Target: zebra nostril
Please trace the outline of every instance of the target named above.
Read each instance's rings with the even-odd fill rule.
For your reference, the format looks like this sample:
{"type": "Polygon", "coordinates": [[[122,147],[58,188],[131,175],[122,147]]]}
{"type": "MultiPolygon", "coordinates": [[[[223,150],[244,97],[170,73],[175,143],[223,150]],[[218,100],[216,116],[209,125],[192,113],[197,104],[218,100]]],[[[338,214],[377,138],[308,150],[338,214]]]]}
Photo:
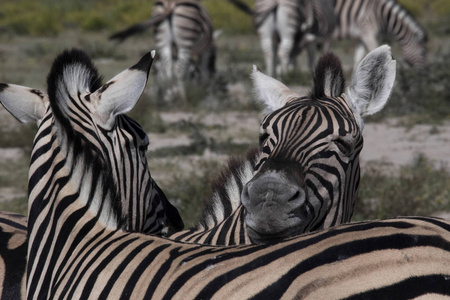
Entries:
{"type": "Polygon", "coordinates": [[[297,190],[296,193],[287,201],[290,202],[296,200],[300,197],[300,191],[297,190]]]}

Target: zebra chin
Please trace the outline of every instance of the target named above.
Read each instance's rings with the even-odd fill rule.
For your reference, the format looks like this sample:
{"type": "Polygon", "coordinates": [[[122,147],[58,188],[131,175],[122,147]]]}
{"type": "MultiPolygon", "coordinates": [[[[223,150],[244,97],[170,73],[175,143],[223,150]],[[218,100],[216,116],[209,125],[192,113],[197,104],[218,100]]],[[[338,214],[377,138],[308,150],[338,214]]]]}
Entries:
{"type": "Polygon", "coordinates": [[[308,212],[306,194],[303,186],[294,177],[282,172],[271,171],[255,177],[245,185],[241,197],[241,201],[246,210],[245,222],[250,239],[255,243],[272,243],[304,232],[312,218],[308,212]]]}

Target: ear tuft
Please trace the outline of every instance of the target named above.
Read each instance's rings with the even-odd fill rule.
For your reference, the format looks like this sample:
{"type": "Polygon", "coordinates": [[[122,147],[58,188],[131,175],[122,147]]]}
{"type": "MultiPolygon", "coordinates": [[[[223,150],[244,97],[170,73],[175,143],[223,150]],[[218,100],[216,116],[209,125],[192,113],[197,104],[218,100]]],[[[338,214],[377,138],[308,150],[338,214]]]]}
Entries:
{"type": "Polygon", "coordinates": [[[142,57],[139,62],[130,68],[130,70],[138,70],[144,72],[148,75],[156,52],[154,50],[150,52],[149,52],[142,57]]]}
{"type": "Polygon", "coordinates": [[[98,124],[104,128],[109,130],[113,126],[117,115],[126,113],[134,107],[142,94],[145,88],[155,52],[153,50],[142,57],[137,64],[117,75],[101,87],[95,92],[90,97],[96,107],[96,111],[94,115],[98,124]]]}
{"type": "Polygon", "coordinates": [[[314,75],[314,80],[312,94],[312,98],[333,97],[340,96],[344,91],[345,85],[345,81],[340,60],[337,56],[331,53],[328,53],[321,57],[321,58],[317,64],[314,75]]]}

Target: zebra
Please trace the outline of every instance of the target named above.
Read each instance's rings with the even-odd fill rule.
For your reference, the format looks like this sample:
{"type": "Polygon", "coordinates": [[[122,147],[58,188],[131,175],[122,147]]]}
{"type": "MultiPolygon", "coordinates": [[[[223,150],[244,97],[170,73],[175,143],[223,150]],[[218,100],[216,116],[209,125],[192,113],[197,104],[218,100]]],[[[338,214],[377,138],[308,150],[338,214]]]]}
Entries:
{"type": "Polygon", "coordinates": [[[242,193],[241,201],[246,211],[247,232],[253,241],[284,237],[299,233],[312,231],[333,226],[350,221],[357,196],[360,176],[359,157],[363,144],[364,117],[377,112],[386,104],[395,80],[396,61],[381,55],[390,55],[390,46],[384,45],[372,51],[359,64],[346,91],[342,67],[338,59],[332,54],[326,55],[320,60],[316,68],[311,95],[301,97],[277,80],[262,73],[255,67],[252,76],[257,97],[266,107],[267,115],[263,120],[260,127],[260,143],[261,153],[255,167],[258,171],[246,185],[242,193]],[[383,57],[378,66],[373,57],[383,57]]]}
{"type": "MultiPolygon", "coordinates": [[[[263,50],[267,74],[271,76],[278,74],[287,72],[291,61],[292,53],[295,52],[294,48],[299,42],[303,33],[301,30],[301,25],[306,22],[306,15],[302,7],[300,0],[256,0],[253,12],[253,23],[260,38],[261,48],[263,50]],[[279,70],[276,69],[278,64],[280,64],[279,70]]],[[[236,1],[231,2],[236,3],[236,1]]]]}
{"type": "Polygon", "coordinates": [[[1,258],[0,271],[0,299],[25,299],[26,283],[27,243],[27,218],[18,214],[2,211],[0,211],[0,254],[1,258]]]}
{"type": "MultiPolygon", "coordinates": [[[[412,66],[419,66],[426,63],[426,46],[428,38],[425,30],[403,6],[394,0],[378,0],[374,1],[356,0],[336,0],[332,1],[315,1],[316,10],[315,15],[317,27],[311,30],[311,36],[313,36],[318,44],[323,44],[325,51],[330,48],[331,40],[352,39],[359,41],[354,56],[354,67],[363,57],[366,52],[376,48],[379,44],[377,40],[378,36],[384,36],[391,37],[399,43],[406,63],[412,66]],[[334,28],[332,35],[326,35],[322,32],[325,31],[330,27],[334,28]],[[334,19],[329,17],[330,6],[334,13],[334,19]]],[[[308,50],[311,65],[314,60],[313,48],[311,44],[308,50]]]]}
{"type": "MultiPolygon", "coordinates": [[[[178,211],[169,201],[166,197],[164,193],[157,184],[151,177],[140,175],[144,168],[136,169],[132,169],[128,164],[130,160],[123,160],[123,167],[115,170],[114,174],[116,183],[132,181],[133,188],[127,189],[125,185],[120,188],[122,202],[114,204],[121,210],[120,216],[125,220],[124,229],[131,231],[141,232],[146,234],[169,235],[184,228],[184,224],[178,211]],[[152,188],[152,193],[149,192],[148,188],[152,188]]],[[[42,121],[42,119],[49,107],[49,98],[48,94],[40,90],[17,85],[0,83],[0,102],[19,122],[23,123],[34,122],[39,126],[42,121]],[[29,111],[25,109],[27,104],[22,99],[30,98],[30,93],[34,101],[29,111]]],[[[128,130],[135,130],[136,122],[131,120],[125,119],[128,130]]],[[[148,137],[142,133],[143,139],[141,152],[148,144],[148,137]]],[[[118,158],[108,154],[108,159],[115,161],[118,158]]],[[[114,142],[110,141],[104,145],[104,147],[114,142]]],[[[134,155],[132,152],[128,155],[134,155]]]]}
{"type": "MultiPolygon", "coordinates": [[[[228,0],[247,14],[253,16],[253,23],[260,38],[261,42],[261,46],[264,53],[266,68],[266,72],[271,76],[283,74],[296,68],[296,58],[304,47],[308,47],[308,53],[313,56],[312,41],[317,41],[319,34],[322,41],[334,32],[334,14],[333,10],[324,10],[329,4],[329,0],[320,0],[316,1],[308,0],[255,0],[255,9],[252,9],[244,3],[238,0],[228,0]],[[318,24],[316,16],[318,13],[327,21],[326,25],[318,24]]],[[[310,60],[310,71],[314,70],[313,60],[310,60]]]]}
{"type": "Polygon", "coordinates": [[[180,94],[184,97],[184,88],[183,81],[187,79],[191,65],[191,61],[193,57],[198,57],[197,62],[192,65],[199,69],[202,80],[209,79],[215,72],[216,47],[214,43],[214,35],[212,22],[208,13],[199,0],[158,0],[155,4],[151,18],[141,23],[136,24],[120,32],[111,35],[109,39],[116,39],[123,40],[131,35],[143,31],[149,27],[154,27],[156,45],[160,58],[158,69],[161,78],[170,80],[176,79],[180,88],[180,94]]]}
{"type": "MultiPolygon", "coordinates": [[[[422,295],[426,293],[448,294],[449,258],[449,222],[436,219],[406,218],[348,225],[291,239],[274,245],[227,247],[210,247],[203,245],[176,242],[166,238],[122,231],[120,212],[114,204],[120,196],[118,184],[113,179],[114,162],[106,158],[102,146],[106,136],[117,142],[115,148],[133,152],[142,141],[141,131],[127,131],[128,140],[114,138],[125,130],[122,113],[132,109],[144,88],[153,56],[148,54],[136,65],[116,76],[104,85],[100,85],[90,65],[80,53],[65,52],[55,60],[48,79],[48,87],[51,109],[47,110],[39,127],[33,147],[29,180],[29,232],[27,297],[47,299],[63,298],[90,299],[209,298],[240,297],[293,298],[300,295],[324,294],[328,298],[358,295],[392,295],[395,290],[402,291],[410,285],[413,295],[422,295]],[[356,272],[356,281],[365,276],[364,284],[352,284],[351,272],[356,272]],[[331,276],[323,280],[323,271],[331,276]],[[343,284],[351,288],[338,288],[343,284]],[[85,180],[79,181],[81,174],[85,180]]],[[[382,51],[368,54],[376,61],[391,60],[390,52],[382,51]]],[[[23,100],[29,103],[26,109],[33,107],[35,98],[31,96],[23,100]]],[[[137,154],[133,158],[136,166],[144,160],[137,154]]]]}

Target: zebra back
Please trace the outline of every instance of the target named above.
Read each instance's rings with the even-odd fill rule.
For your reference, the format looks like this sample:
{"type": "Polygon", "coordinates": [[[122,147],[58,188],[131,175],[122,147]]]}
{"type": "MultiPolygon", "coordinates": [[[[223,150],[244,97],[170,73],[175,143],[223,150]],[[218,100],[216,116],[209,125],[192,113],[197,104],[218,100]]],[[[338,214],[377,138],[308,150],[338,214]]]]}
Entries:
{"type": "Polygon", "coordinates": [[[16,214],[2,211],[0,211],[0,254],[1,260],[0,269],[0,299],[25,299],[26,291],[26,283],[27,245],[27,217],[16,214]]]}
{"type": "Polygon", "coordinates": [[[335,10],[336,24],[336,29],[334,34],[334,38],[352,38],[357,39],[363,43],[367,50],[371,50],[377,46],[376,37],[380,34],[392,37],[398,42],[402,49],[406,62],[411,65],[419,65],[425,63],[426,59],[426,51],[427,35],[424,29],[404,7],[394,0],[388,0],[366,1],[336,0],[335,10]]]}

